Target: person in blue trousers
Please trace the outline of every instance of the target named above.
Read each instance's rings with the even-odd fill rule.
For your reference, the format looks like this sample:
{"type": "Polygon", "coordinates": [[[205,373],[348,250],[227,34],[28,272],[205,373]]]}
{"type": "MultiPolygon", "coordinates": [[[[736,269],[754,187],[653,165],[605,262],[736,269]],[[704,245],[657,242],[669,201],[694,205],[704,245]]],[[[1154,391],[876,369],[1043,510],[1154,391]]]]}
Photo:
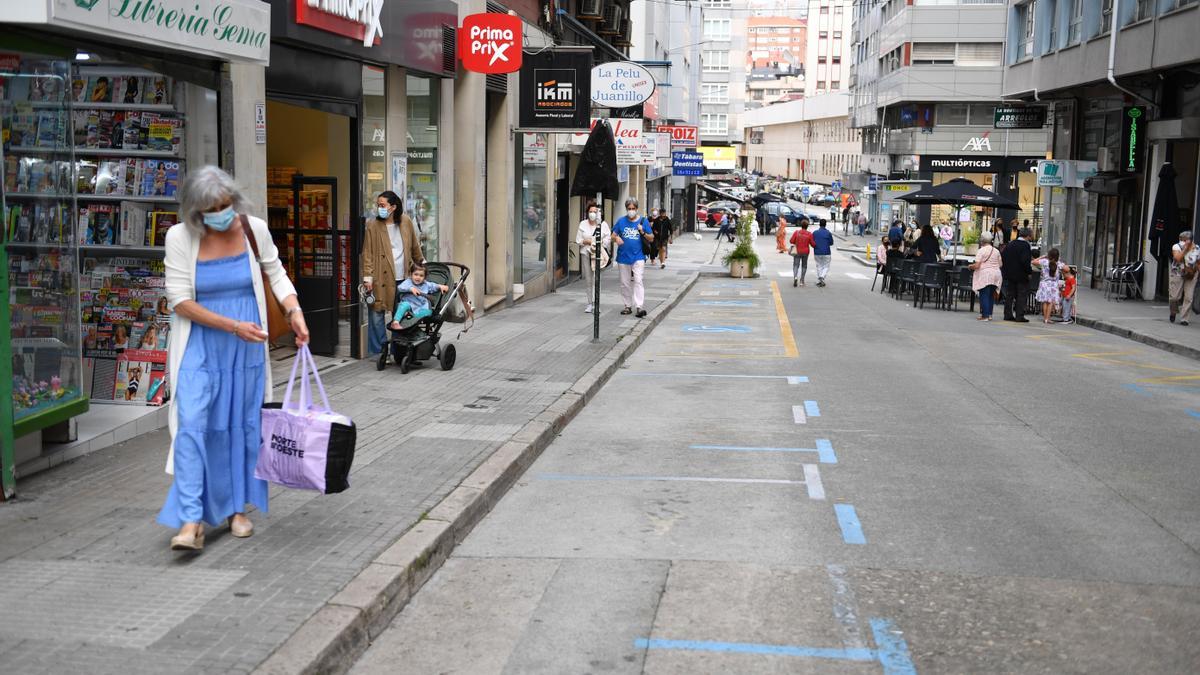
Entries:
{"type": "Polygon", "coordinates": [[[254,527],[246,515],[248,504],[265,513],[269,504],[267,483],[254,477],[261,439],[261,408],[272,392],[268,358],[266,293],[271,293],[282,304],[298,347],[308,343],[309,334],[295,289],[285,271],[265,220],[246,215],[247,203],[231,176],[217,167],[207,166],[192,171],[180,189],[180,225],[168,230],[165,243],[165,292],[174,316],[168,344],[168,376],[172,394],[169,421],[171,442],[166,471],[175,476],[156,521],[179,531],[171,540],[172,550],[201,551],[205,541],[204,524],[216,527],[228,518],[234,537],[250,537],[254,527]]]}

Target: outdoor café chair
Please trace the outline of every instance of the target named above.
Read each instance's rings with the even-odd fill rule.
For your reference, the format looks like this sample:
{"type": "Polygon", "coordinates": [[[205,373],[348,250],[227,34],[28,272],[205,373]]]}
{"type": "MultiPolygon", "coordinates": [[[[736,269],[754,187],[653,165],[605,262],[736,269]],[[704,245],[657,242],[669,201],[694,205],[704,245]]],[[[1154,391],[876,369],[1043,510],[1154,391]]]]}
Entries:
{"type": "Polygon", "coordinates": [[[973,289],[973,271],[963,265],[954,269],[948,277],[949,284],[947,302],[947,309],[957,309],[958,300],[964,295],[969,298],[971,311],[974,311],[975,297],[973,289]]]}
{"type": "Polygon", "coordinates": [[[923,308],[925,301],[931,293],[935,293],[940,304],[944,299],[945,283],[947,268],[937,263],[926,263],[921,268],[919,277],[914,290],[914,306],[919,306],[923,308]]]}

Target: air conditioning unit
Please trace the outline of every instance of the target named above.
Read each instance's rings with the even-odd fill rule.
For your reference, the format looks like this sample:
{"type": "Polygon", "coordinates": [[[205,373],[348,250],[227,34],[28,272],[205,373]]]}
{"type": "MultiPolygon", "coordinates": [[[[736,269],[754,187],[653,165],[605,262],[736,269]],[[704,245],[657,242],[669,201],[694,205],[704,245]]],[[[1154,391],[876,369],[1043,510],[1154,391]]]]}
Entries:
{"type": "Polygon", "coordinates": [[[597,30],[598,35],[618,35],[620,32],[621,22],[624,17],[624,9],[620,6],[612,3],[605,8],[604,18],[597,30]]]}
{"type": "Polygon", "coordinates": [[[632,46],[631,37],[632,27],[632,23],[630,19],[622,19],[619,34],[613,41],[616,46],[627,47],[632,46]]]}
{"type": "Polygon", "coordinates": [[[580,19],[593,20],[601,20],[604,18],[603,5],[603,0],[579,0],[578,9],[576,17],[580,19]]]}
{"type": "Polygon", "coordinates": [[[1110,147],[1098,147],[1097,166],[1097,170],[1103,172],[1110,172],[1115,171],[1116,163],[1117,151],[1110,147]]]}

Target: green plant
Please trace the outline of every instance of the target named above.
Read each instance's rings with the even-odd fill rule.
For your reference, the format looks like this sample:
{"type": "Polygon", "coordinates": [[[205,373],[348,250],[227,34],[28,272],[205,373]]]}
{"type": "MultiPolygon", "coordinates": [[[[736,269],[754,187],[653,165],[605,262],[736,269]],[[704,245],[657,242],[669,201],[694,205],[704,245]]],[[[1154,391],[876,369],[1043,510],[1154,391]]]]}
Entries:
{"type": "Polygon", "coordinates": [[[979,230],[971,229],[965,231],[962,236],[962,243],[967,246],[979,244],[979,230]]]}
{"type": "Polygon", "coordinates": [[[752,276],[761,261],[753,247],[752,238],[752,233],[754,225],[754,213],[746,210],[742,215],[736,227],[736,240],[735,247],[722,258],[722,263],[728,265],[735,260],[742,260],[748,263],[752,276]]]}

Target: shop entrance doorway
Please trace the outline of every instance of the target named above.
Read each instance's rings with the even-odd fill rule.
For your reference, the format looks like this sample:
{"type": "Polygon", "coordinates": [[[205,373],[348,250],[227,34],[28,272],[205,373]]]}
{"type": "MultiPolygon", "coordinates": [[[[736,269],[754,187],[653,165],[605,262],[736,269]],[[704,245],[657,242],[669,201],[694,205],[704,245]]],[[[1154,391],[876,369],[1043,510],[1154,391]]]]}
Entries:
{"type": "Polygon", "coordinates": [[[352,117],[271,100],[267,104],[268,223],[287,271],[296,286],[311,334],[312,353],[333,356],[357,356],[351,348],[358,341],[357,330],[352,330],[349,304],[351,297],[351,260],[358,244],[350,222],[359,223],[362,219],[353,213],[357,205],[354,163],[355,124],[352,117]]]}

